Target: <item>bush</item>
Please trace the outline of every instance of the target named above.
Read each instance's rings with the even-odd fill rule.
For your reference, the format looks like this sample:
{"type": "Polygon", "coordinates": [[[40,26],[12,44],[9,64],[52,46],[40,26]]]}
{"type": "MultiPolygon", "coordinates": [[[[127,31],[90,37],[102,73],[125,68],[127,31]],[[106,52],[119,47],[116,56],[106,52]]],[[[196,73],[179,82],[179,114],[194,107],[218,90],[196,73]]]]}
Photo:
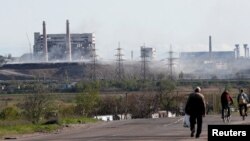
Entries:
{"type": "Polygon", "coordinates": [[[16,107],[6,107],[5,110],[4,108],[0,114],[0,118],[4,120],[8,119],[9,120],[15,120],[19,118],[20,116],[20,115],[16,107]]]}
{"type": "Polygon", "coordinates": [[[75,107],[72,103],[72,105],[64,105],[66,104],[62,105],[59,107],[59,113],[60,117],[64,117],[62,118],[67,117],[71,117],[76,115],[75,112],[75,107]]]}
{"type": "Polygon", "coordinates": [[[51,104],[52,99],[51,95],[43,93],[38,93],[36,94],[31,94],[29,95],[25,98],[23,103],[21,104],[20,105],[23,110],[23,114],[26,118],[27,120],[32,121],[32,123],[36,124],[40,122],[44,117],[46,113],[52,111],[50,104],[51,104]]]}

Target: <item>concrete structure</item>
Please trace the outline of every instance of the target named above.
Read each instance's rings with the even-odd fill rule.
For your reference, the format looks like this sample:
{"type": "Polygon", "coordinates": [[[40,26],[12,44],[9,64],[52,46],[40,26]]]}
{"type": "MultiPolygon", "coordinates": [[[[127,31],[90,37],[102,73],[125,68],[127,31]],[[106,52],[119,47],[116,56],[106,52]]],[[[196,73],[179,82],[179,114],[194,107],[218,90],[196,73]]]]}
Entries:
{"type": "MultiPolygon", "coordinates": [[[[235,65],[236,59],[240,61],[240,55],[239,44],[236,44],[235,47],[234,51],[212,51],[212,38],[213,37],[209,36],[209,48],[208,52],[182,52],[181,51],[179,60],[180,62],[180,71],[185,74],[183,78],[188,78],[189,76],[188,74],[194,74],[192,75],[191,75],[190,79],[194,79],[198,78],[199,79],[204,79],[213,78],[211,79],[218,78],[227,78],[232,75],[233,71],[231,70],[237,70],[233,67],[237,66],[235,65]],[[193,78],[193,76],[196,76],[196,78],[193,78]]],[[[247,46],[246,49],[244,50],[247,50],[247,46]]]]}
{"type": "Polygon", "coordinates": [[[44,52],[43,53],[45,58],[44,59],[47,63],[48,60],[48,52],[47,39],[46,26],[45,21],[43,21],[43,50],[44,52]]]}
{"type": "Polygon", "coordinates": [[[212,56],[212,39],[211,38],[213,37],[209,36],[209,56],[211,61],[212,57],[211,54],[212,56]]]}
{"type": "Polygon", "coordinates": [[[234,48],[235,54],[235,58],[238,59],[240,58],[240,51],[239,44],[235,44],[235,50],[234,48]]]}
{"type": "Polygon", "coordinates": [[[105,121],[113,121],[113,115],[98,115],[100,116],[96,116],[93,118],[105,121]]]}
{"type": "Polygon", "coordinates": [[[244,50],[244,54],[245,52],[244,56],[245,58],[249,58],[249,51],[248,44],[243,44],[244,50]]]}
{"type": "Polygon", "coordinates": [[[146,60],[153,60],[155,58],[156,54],[156,49],[154,48],[149,47],[141,46],[141,57],[144,58],[144,57],[148,59],[146,60]]]}
{"type": "Polygon", "coordinates": [[[172,117],[176,117],[176,114],[169,111],[168,112],[164,110],[160,111],[159,111],[155,113],[151,114],[151,118],[159,118],[172,117]]]}
{"type": "MultiPolygon", "coordinates": [[[[179,60],[180,62],[180,70],[184,73],[193,74],[198,78],[193,78],[191,79],[195,79],[199,78],[200,79],[209,79],[216,75],[217,78],[224,78],[228,77],[228,74],[232,73],[231,71],[233,66],[235,66],[231,64],[234,63],[236,59],[235,58],[235,52],[233,51],[215,51],[210,54],[209,52],[182,52],[181,51],[179,60]],[[209,57],[212,56],[212,58],[209,57]]],[[[184,79],[187,79],[186,75],[184,75],[184,79]]]]}
{"type": "Polygon", "coordinates": [[[118,114],[119,119],[121,120],[125,120],[132,119],[132,115],[130,114],[118,114]]]}
{"type": "Polygon", "coordinates": [[[210,55],[214,56],[213,57],[212,59],[218,61],[225,61],[235,59],[235,55],[234,51],[215,51],[210,54],[209,52],[181,52],[180,55],[180,60],[187,61],[191,60],[192,61],[199,61],[204,62],[205,60],[205,62],[210,60],[210,55]]]}
{"type": "Polygon", "coordinates": [[[208,59],[210,58],[210,53],[208,52],[181,52],[180,55],[180,70],[182,73],[181,78],[184,79],[237,79],[248,79],[250,78],[249,71],[250,73],[249,67],[250,69],[249,58],[249,52],[247,47],[245,47],[245,55],[241,56],[240,57],[239,50],[239,46],[240,45],[236,44],[236,48],[232,51],[215,51],[211,53],[212,57],[212,60],[208,59]]]}
{"type": "Polygon", "coordinates": [[[69,22],[67,19],[66,24],[66,48],[67,56],[67,60],[70,61],[72,60],[72,57],[71,54],[72,56],[71,51],[71,40],[69,28],[69,22]]]}
{"type": "Polygon", "coordinates": [[[241,55],[240,53],[241,47],[240,49],[240,44],[235,44],[235,50],[234,48],[235,56],[236,59],[249,58],[249,49],[248,44],[243,44],[243,50],[242,50],[244,54],[241,55]]]}
{"type": "Polygon", "coordinates": [[[34,32],[34,44],[33,49],[35,62],[36,61],[77,61],[85,59],[89,59],[91,55],[91,51],[93,48],[95,44],[95,37],[93,33],[76,33],[70,34],[69,29],[69,22],[67,19],[66,26],[66,34],[47,34],[46,31],[45,22],[43,22],[43,32],[42,36],[39,32],[34,32]]]}

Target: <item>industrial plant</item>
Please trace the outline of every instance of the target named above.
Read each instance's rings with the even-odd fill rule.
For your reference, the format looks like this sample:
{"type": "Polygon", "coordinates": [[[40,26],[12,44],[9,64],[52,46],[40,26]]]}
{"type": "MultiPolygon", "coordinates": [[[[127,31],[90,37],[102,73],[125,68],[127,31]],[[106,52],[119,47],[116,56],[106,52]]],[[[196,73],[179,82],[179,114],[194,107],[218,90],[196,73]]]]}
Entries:
{"type": "Polygon", "coordinates": [[[206,51],[198,52],[180,52],[179,65],[180,66],[179,70],[186,75],[183,75],[183,79],[233,79],[241,77],[242,78],[246,78],[244,79],[250,78],[250,71],[248,72],[247,72],[249,68],[249,48],[247,44],[243,44],[244,52],[244,56],[240,56],[240,46],[239,44],[235,44],[235,49],[231,51],[213,51],[212,48],[212,38],[213,37],[209,36],[209,49],[206,53],[206,51]]]}
{"type": "Polygon", "coordinates": [[[156,49],[151,47],[147,47],[144,45],[145,46],[141,46],[141,57],[145,57],[150,60],[154,60],[156,56],[156,49]]]}
{"type": "Polygon", "coordinates": [[[69,21],[67,19],[66,24],[66,34],[47,34],[45,21],[43,21],[43,34],[40,34],[40,32],[35,32],[34,35],[33,57],[33,61],[38,62],[43,61],[41,62],[58,61],[69,61],[67,62],[75,61],[79,61],[85,59],[89,59],[91,56],[92,51],[95,45],[95,37],[94,33],[84,33],[78,34],[74,33],[70,33],[69,21]]]}
{"type": "Polygon", "coordinates": [[[119,46],[116,60],[114,55],[114,62],[110,64],[101,63],[97,60],[97,56],[95,50],[95,33],[70,33],[70,27],[69,20],[66,20],[66,29],[65,34],[47,34],[46,25],[45,21],[42,22],[42,34],[39,32],[34,32],[34,39],[33,52],[25,58],[24,55],[12,62],[8,61],[0,67],[0,79],[11,79],[15,73],[17,79],[31,79],[31,76],[37,74],[35,77],[41,77],[41,73],[45,74],[43,71],[47,70],[46,74],[47,78],[55,79],[64,78],[64,75],[72,79],[90,79],[87,77],[94,76],[91,78],[100,79],[112,79],[113,74],[108,75],[103,72],[119,72],[118,78],[126,78],[125,76],[121,77],[121,75],[130,73],[130,77],[132,73],[136,73],[132,75],[143,75],[141,78],[146,79],[146,72],[151,75],[158,75],[159,73],[171,76],[168,78],[182,80],[189,79],[237,79],[242,78],[246,79],[250,78],[249,51],[248,44],[235,44],[235,47],[232,47],[232,51],[213,51],[212,36],[209,36],[208,45],[208,51],[194,52],[180,52],[178,56],[179,57],[173,56],[172,46],[168,55],[167,62],[162,62],[163,59],[159,60],[156,59],[156,48],[150,47],[144,45],[140,47],[140,56],[141,60],[133,60],[133,52],[131,52],[131,59],[128,64],[122,57],[123,55],[121,52],[120,43],[119,46]],[[244,49],[244,55],[240,56],[240,49],[244,49]],[[118,67],[114,65],[118,63],[118,67]],[[34,72],[35,69],[38,72],[34,72]]]}

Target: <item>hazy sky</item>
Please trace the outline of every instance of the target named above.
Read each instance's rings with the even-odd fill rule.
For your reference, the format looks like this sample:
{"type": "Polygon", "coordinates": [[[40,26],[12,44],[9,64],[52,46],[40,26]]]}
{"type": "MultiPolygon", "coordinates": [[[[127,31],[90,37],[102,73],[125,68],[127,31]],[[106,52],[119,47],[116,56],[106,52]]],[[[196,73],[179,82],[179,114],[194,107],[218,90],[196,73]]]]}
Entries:
{"type": "Polygon", "coordinates": [[[126,58],[130,58],[130,53],[133,49],[134,54],[134,58],[139,58],[139,54],[140,46],[144,44],[147,46],[156,48],[157,59],[164,58],[171,44],[174,51],[178,52],[183,51],[208,51],[208,36],[212,35],[213,51],[233,51],[235,43],[239,43],[241,45],[245,43],[250,43],[250,0],[0,0],[0,17],[1,21],[0,32],[0,55],[6,55],[10,53],[14,56],[19,56],[30,51],[29,39],[32,47],[34,43],[33,38],[34,32],[42,32],[42,21],[45,20],[48,34],[59,33],[66,33],[66,20],[69,19],[70,25],[70,31],[76,33],[90,33],[94,32],[96,35],[96,47],[98,55],[105,59],[114,59],[118,42],[120,43],[126,58]]]}

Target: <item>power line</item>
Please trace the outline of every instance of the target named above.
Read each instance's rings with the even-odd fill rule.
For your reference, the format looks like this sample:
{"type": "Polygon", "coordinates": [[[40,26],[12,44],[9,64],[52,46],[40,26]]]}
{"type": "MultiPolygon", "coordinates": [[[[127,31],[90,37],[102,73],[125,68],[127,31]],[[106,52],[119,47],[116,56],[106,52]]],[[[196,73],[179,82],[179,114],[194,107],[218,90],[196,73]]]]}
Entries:
{"type": "Polygon", "coordinates": [[[117,57],[116,60],[117,64],[116,62],[116,77],[118,80],[122,80],[124,77],[124,73],[123,62],[124,60],[122,58],[123,54],[121,53],[122,49],[120,46],[120,42],[119,41],[118,45],[116,57],[117,57]]]}
{"type": "Polygon", "coordinates": [[[169,54],[169,58],[167,58],[168,62],[168,65],[167,63],[169,70],[170,74],[169,77],[172,81],[173,79],[173,68],[175,64],[174,61],[175,60],[178,58],[174,58],[173,54],[175,53],[172,51],[172,45],[170,45],[170,49],[168,53],[169,54]]]}
{"type": "Polygon", "coordinates": [[[91,51],[91,66],[90,79],[95,81],[96,79],[96,69],[97,57],[96,53],[95,44],[90,45],[92,46],[91,51]]]}
{"type": "Polygon", "coordinates": [[[141,75],[143,82],[145,82],[147,73],[148,73],[148,56],[146,52],[145,43],[141,48],[141,75]]]}

